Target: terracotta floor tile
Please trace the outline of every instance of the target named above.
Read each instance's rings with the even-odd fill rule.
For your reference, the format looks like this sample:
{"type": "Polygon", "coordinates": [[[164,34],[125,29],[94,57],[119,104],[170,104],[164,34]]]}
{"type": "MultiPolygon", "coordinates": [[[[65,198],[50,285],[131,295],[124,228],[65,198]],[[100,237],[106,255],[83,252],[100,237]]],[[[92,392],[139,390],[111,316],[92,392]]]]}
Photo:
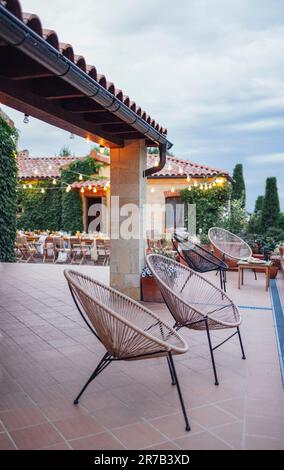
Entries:
{"type": "Polygon", "coordinates": [[[243,426],[243,422],[238,422],[236,423],[230,424],[220,427],[212,429],[211,432],[218,437],[219,437],[230,445],[235,449],[237,450],[241,450],[242,448],[243,426]]]}
{"type": "Polygon", "coordinates": [[[269,438],[273,438],[277,439],[282,440],[284,446],[284,421],[282,420],[280,421],[275,418],[271,419],[260,417],[251,416],[247,416],[246,421],[246,433],[249,434],[261,436],[265,436],[269,438]]]}
{"type": "Polygon", "coordinates": [[[245,439],[245,444],[244,449],[247,450],[283,450],[284,448],[284,439],[278,440],[280,439],[270,439],[266,437],[254,436],[246,436],[245,439]]]}
{"type": "Polygon", "coordinates": [[[70,441],[68,442],[74,450],[120,450],[126,448],[116,439],[110,433],[106,432],[100,434],[70,441]]]}
{"type": "Polygon", "coordinates": [[[138,423],[113,430],[113,432],[118,439],[124,444],[126,448],[131,449],[140,449],[150,445],[157,444],[164,441],[165,437],[158,431],[155,430],[150,424],[146,423],[138,423]]]}
{"type": "Polygon", "coordinates": [[[53,444],[60,443],[63,439],[58,433],[50,424],[47,423],[11,432],[11,435],[15,442],[18,448],[24,450],[34,450],[43,448],[53,444]]]}
{"type": "Polygon", "coordinates": [[[9,436],[5,433],[0,433],[0,450],[15,450],[15,447],[9,436]]]}
{"type": "Polygon", "coordinates": [[[15,410],[5,412],[0,414],[0,418],[3,422],[6,427],[9,431],[19,429],[38,424],[42,423],[46,421],[46,419],[39,409],[34,406],[28,407],[21,407],[15,410]]]}
{"type": "Polygon", "coordinates": [[[231,450],[231,447],[230,447],[216,437],[212,435],[207,432],[203,432],[194,435],[174,440],[174,442],[178,445],[184,450],[231,450]]]}
{"type": "Polygon", "coordinates": [[[144,448],[144,450],[177,450],[181,448],[178,445],[171,441],[167,441],[162,443],[147,447],[144,448]]]}
{"type": "Polygon", "coordinates": [[[49,446],[42,448],[42,450],[72,450],[67,443],[64,442],[60,442],[60,443],[49,446]]]}
{"type": "Polygon", "coordinates": [[[134,407],[127,407],[125,404],[121,403],[120,407],[116,406],[110,406],[106,408],[99,410],[95,411],[93,414],[98,420],[101,424],[105,426],[109,429],[112,429],[136,423],[140,421],[141,417],[140,415],[134,407]]]}
{"type": "Polygon", "coordinates": [[[104,431],[103,427],[99,424],[97,420],[87,415],[79,415],[79,416],[67,419],[60,421],[55,421],[54,424],[56,427],[65,438],[67,440],[74,439],[104,431]]]}
{"type": "MultiPolygon", "coordinates": [[[[184,436],[188,435],[188,431],[185,431],[185,427],[184,418],[182,414],[174,414],[176,415],[171,415],[163,417],[150,420],[150,423],[159,431],[168,437],[168,438],[173,439],[184,436]]],[[[192,420],[188,412],[188,416],[191,429],[190,433],[191,435],[195,433],[203,430],[203,428],[196,422],[192,420]]]]}
{"type": "Polygon", "coordinates": [[[191,417],[201,425],[207,428],[213,427],[218,425],[231,423],[237,420],[236,418],[223,411],[212,405],[210,406],[206,406],[198,408],[191,410],[191,417]]]}

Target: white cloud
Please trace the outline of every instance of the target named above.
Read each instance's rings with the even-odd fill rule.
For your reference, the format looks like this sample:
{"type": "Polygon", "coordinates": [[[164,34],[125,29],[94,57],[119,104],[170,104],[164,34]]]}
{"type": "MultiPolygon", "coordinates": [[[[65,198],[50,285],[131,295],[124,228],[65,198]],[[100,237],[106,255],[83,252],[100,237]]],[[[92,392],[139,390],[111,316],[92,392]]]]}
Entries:
{"type": "Polygon", "coordinates": [[[266,165],[267,164],[283,163],[284,165],[284,153],[270,153],[272,154],[256,155],[247,157],[247,161],[250,163],[254,163],[266,165]]]}

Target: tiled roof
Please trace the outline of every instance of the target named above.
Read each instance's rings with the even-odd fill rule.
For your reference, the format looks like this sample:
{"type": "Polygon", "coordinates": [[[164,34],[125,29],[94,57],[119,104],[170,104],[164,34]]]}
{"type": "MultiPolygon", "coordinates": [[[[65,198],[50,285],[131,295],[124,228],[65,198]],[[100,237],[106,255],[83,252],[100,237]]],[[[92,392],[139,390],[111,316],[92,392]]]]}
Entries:
{"type": "MultiPolygon", "coordinates": [[[[162,177],[188,177],[186,176],[195,177],[209,177],[218,175],[222,175],[229,176],[228,171],[221,169],[199,164],[188,160],[181,159],[174,157],[167,156],[167,160],[166,164],[163,169],[159,172],[152,175],[151,178],[162,177]]],[[[157,156],[150,154],[152,155],[148,155],[147,162],[147,167],[152,167],[158,160],[157,156]]]]}
{"type": "MultiPolygon", "coordinates": [[[[60,176],[61,168],[79,159],[82,160],[87,157],[77,157],[73,156],[67,157],[40,157],[34,158],[30,157],[18,156],[18,166],[19,178],[24,179],[33,179],[56,178],[60,176]]],[[[204,177],[210,177],[220,175],[230,176],[229,175],[228,171],[199,164],[186,160],[173,157],[167,156],[167,162],[164,168],[159,172],[151,176],[151,178],[160,177],[164,177],[181,178],[189,176],[193,178],[204,177]]],[[[158,161],[158,157],[152,154],[147,156],[147,167],[152,167],[158,161]]],[[[109,164],[111,159],[106,155],[96,154],[95,159],[102,163],[109,164]]]]}
{"type": "Polygon", "coordinates": [[[167,130],[161,126],[152,118],[145,111],[120,89],[118,88],[103,75],[97,72],[96,65],[87,65],[85,58],[81,55],[76,55],[72,45],[64,42],[60,42],[56,31],[43,28],[40,18],[36,14],[22,13],[21,4],[19,0],[8,0],[4,3],[7,10],[8,10],[20,20],[60,52],[67,58],[74,63],[113,95],[117,98],[155,129],[163,135],[167,135],[167,130]]]}
{"type": "Polygon", "coordinates": [[[97,187],[104,187],[109,185],[110,184],[110,180],[106,178],[101,178],[101,179],[94,181],[95,180],[81,181],[77,181],[71,184],[71,186],[73,189],[88,188],[88,186],[97,187]]]}

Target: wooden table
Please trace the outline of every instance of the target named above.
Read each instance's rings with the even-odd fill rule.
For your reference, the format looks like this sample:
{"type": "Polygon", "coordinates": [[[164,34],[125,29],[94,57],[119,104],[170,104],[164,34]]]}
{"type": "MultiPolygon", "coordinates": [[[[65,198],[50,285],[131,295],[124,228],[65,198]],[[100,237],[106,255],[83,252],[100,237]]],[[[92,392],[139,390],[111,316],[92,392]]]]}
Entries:
{"type": "Polygon", "coordinates": [[[266,291],[268,290],[270,283],[270,269],[272,265],[273,264],[269,261],[265,263],[251,263],[243,261],[238,262],[238,286],[239,290],[242,287],[240,286],[244,284],[244,270],[249,269],[249,270],[253,270],[257,269],[258,271],[262,271],[265,273],[266,277],[266,291]]]}

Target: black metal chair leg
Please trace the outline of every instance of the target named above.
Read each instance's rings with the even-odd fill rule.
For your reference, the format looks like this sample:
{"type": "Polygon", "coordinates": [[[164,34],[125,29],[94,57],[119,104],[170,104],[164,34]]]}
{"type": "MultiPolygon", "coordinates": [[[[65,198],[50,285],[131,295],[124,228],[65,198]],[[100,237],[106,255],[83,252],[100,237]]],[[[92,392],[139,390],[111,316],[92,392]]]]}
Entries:
{"type": "Polygon", "coordinates": [[[224,292],[226,292],[226,281],[227,283],[226,275],[226,271],[225,270],[221,273],[223,273],[223,280],[224,292]]]}
{"type": "Polygon", "coordinates": [[[184,417],[186,426],[185,429],[186,431],[190,431],[191,428],[190,427],[186,411],[184,403],[183,398],[179,384],[175,368],[172,355],[171,352],[168,352],[168,359],[174,378],[175,382],[177,386],[177,389],[181,405],[182,410],[184,417]]]}
{"type": "Polygon", "coordinates": [[[219,269],[220,281],[220,285],[222,291],[223,289],[223,278],[222,271],[223,270],[219,269]]]}
{"type": "Polygon", "coordinates": [[[257,276],[255,268],[254,271],[255,280],[257,280],[257,276]]]}
{"type": "Polygon", "coordinates": [[[174,376],[172,368],[171,363],[168,356],[167,355],[167,360],[171,376],[172,385],[174,385],[172,386],[176,385],[176,383],[175,376],[174,376]]]}
{"type": "Polygon", "coordinates": [[[237,329],[239,340],[242,353],[242,359],[245,360],[246,358],[244,351],[243,345],[240,332],[239,327],[237,327],[237,329]]]}
{"type": "Polygon", "coordinates": [[[215,385],[218,386],[219,384],[217,376],[217,372],[216,369],[214,355],[211,340],[210,333],[208,325],[208,321],[206,318],[205,321],[207,335],[209,346],[211,358],[213,369],[215,380],[215,385]]]}
{"type": "Polygon", "coordinates": [[[84,392],[88,386],[110,363],[112,361],[108,358],[110,358],[110,353],[107,352],[102,359],[82,389],[79,394],[74,401],[74,404],[77,405],[81,396],[84,392]]]}

